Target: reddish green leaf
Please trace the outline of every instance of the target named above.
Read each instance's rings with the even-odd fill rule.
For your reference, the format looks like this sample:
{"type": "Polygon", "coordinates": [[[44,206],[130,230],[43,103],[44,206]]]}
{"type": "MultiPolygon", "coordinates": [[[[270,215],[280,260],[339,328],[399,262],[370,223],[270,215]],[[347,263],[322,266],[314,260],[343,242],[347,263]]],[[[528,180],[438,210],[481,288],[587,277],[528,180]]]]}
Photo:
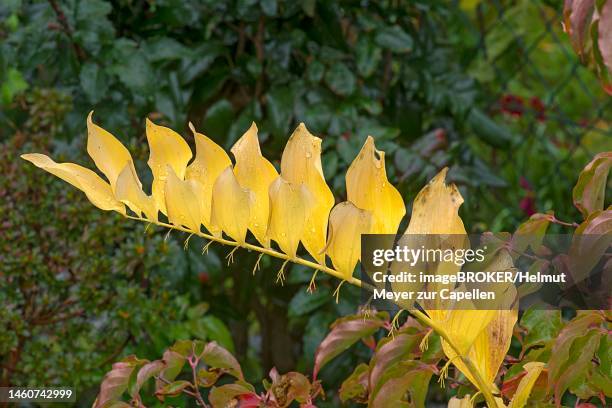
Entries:
{"type": "Polygon", "coordinates": [[[132,405],[129,404],[123,401],[109,401],[100,408],[132,408],[132,405]]]}
{"type": "Polygon", "coordinates": [[[129,356],[123,360],[112,365],[112,369],[106,374],[100,387],[100,391],[94,404],[94,408],[102,407],[109,402],[119,399],[126,390],[128,386],[129,379],[135,367],[146,362],[145,360],[141,360],[134,356],[129,356]]]}
{"type": "Polygon", "coordinates": [[[241,380],[244,378],[240,365],[234,356],[224,348],[220,346],[215,342],[209,342],[205,347],[200,357],[207,366],[217,369],[223,369],[229,374],[241,380]]]}
{"type": "Polygon", "coordinates": [[[612,163],[612,152],[604,152],[596,155],[590,163],[583,169],[573,190],[573,198],[574,204],[581,212],[585,218],[597,211],[603,210],[604,206],[605,190],[608,176],[612,163]]]}
{"type": "Polygon", "coordinates": [[[582,312],[576,318],[569,322],[565,328],[561,330],[553,347],[550,359],[548,363],[548,378],[549,390],[554,391],[555,399],[558,401],[566,390],[578,376],[584,373],[599,344],[600,333],[599,326],[605,319],[603,314],[599,312],[582,312]]]}
{"type": "Polygon", "coordinates": [[[384,313],[377,313],[370,316],[366,316],[362,314],[348,316],[337,320],[331,325],[331,331],[320,344],[315,353],[315,362],[313,370],[313,379],[317,379],[317,374],[324,365],[362,338],[370,336],[383,326],[388,319],[388,314],[384,313]]]}
{"type": "Polygon", "coordinates": [[[598,47],[602,57],[603,61],[609,72],[612,72],[612,2],[608,0],[603,3],[600,12],[599,22],[598,47]]]}
{"type": "Polygon", "coordinates": [[[225,408],[229,406],[234,406],[233,401],[238,399],[238,397],[245,396],[250,396],[257,397],[253,387],[248,383],[240,381],[232,384],[228,384],[218,387],[213,387],[210,392],[209,396],[209,400],[213,408],[225,408]]]}
{"type": "Polygon", "coordinates": [[[550,213],[547,214],[537,213],[531,216],[528,221],[521,224],[517,229],[512,238],[511,244],[513,249],[522,254],[529,246],[536,252],[540,246],[550,223],[554,218],[554,214],[550,213]]]}
{"type": "Polygon", "coordinates": [[[561,398],[568,388],[585,377],[586,373],[592,364],[591,360],[599,345],[600,337],[600,332],[594,329],[590,329],[587,334],[576,339],[570,349],[568,361],[564,364],[563,369],[558,378],[553,381],[555,402],[557,404],[561,404],[561,398]]]}
{"type": "Polygon", "coordinates": [[[139,392],[142,387],[148,380],[157,375],[165,368],[164,362],[160,360],[158,360],[151,362],[147,363],[140,368],[137,373],[134,383],[129,385],[129,393],[132,398],[136,398],[139,392]]]}
{"type": "MultiPolygon", "coordinates": [[[[169,381],[173,381],[182,370],[187,358],[192,351],[193,347],[193,341],[182,340],[176,342],[172,347],[164,352],[162,360],[165,364],[165,368],[160,372],[160,376],[169,381]]],[[[163,382],[158,380],[156,383],[157,390],[161,388],[166,384],[163,382]]]]}
{"type": "Polygon", "coordinates": [[[555,338],[563,326],[560,310],[540,310],[529,308],[523,315],[519,325],[528,331],[523,340],[523,349],[524,351],[536,345],[541,345],[555,338]]]}
{"type": "Polygon", "coordinates": [[[398,361],[413,359],[412,357],[415,351],[418,351],[418,347],[424,336],[424,332],[420,331],[419,327],[409,327],[399,331],[391,337],[388,337],[380,342],[374,355],[370,362],[371,373],[370,374],[370,383],[372,387],[375,387],[380,379],[388,368],[398,361]]]}
{"type": "Polygon", "coordinates": [[[212,370],[200,369],[197,374],[198,385],[206,388],[210,387],[216,383],[216,382],[223,373],[218,370],[212,370]]]}
{"type": "Polygon", "coordinates": [[[576,52],[580,55],[582,55],[584,51],[584,45],[588,28],[591,22],[594,9],[594,0],[570,0],[565,2],[564,13],[564,29],[569,35],[573,46],[576,52]]]}
{"type": "MultiPolygon", "coordinates": [[[[605,210],[593,213],[577,228],[573,237],[572,242],[567,260],[567,266],[574,282],[579,283],[589,276],[590,272],[600,261],[612,243],[612,210],[605,210]]],[[[609,295],[604,292],[603,296],[609,295]]]]}
{"type": "Polygon", "coordinates": [[[369,365],[362,363],[355,368],[353,372],[348,378],[344,380],[339,391],[339,396],[342,402],[345,402],[349,400],[354,400],[359,403],[367,403],[368,397],[369,380],[368,379],[370,372],[369,365]]]}
{"type": "Polygon", "coordinates": [[[425,399],[429,385],[430,379],[434,372],[434,367],[417,361],[399,361],[387,369],[380,379],[378,384],[374,387],[370,396],[370,402],[369,406],[373,408],[386,407],[408,407],[413,406],[420,407],[425,406],[425,399]],[[408,392],[410,396],[409,402],[405,397],[408,392]]]}
{"type": "Polygon", "coordinates": [[[191,386],[191,382],[183,380],[179,380],[165,385],[156,391],[156,396],[174,396],[179,395],[182,391],[191,386]]]}
{"type": "Polygon", "coordinates": [[[280,376],[274,367],[270,375],[273,381],[270,387],[270,390],[274,399],[280,407],[288,407],[294,400],[300,403],[308,401],[311,391],[311,386],[310,382],[303,374],[295,372],[290,372],[280,376]]]}

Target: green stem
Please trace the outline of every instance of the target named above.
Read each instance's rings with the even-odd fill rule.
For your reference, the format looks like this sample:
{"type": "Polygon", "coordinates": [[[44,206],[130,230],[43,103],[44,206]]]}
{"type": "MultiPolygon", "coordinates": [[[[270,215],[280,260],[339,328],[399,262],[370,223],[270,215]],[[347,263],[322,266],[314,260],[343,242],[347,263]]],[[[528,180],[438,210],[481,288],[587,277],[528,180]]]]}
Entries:
{"type": "MultiPolygon", "coordinates": [[[[240,247],[305,266],[320,271],[324,272],[358,287],[373,291],[373,287],[357,278],[353,277],[347,277],[338,271],[321,264],[303,259],[298,257],[293,257],[270,248],[262,247],[245,242],[241,243],[198,231],[196,232],[184,227],[158,221],[152,223],[167,228],[177,230],[196,235],[203,238],[226,245],[236,247],[240,247]]],[[[469,357],[461,355],[459,349],[450,338],[442,326],[437,322],[433,320],[424,313],[418,310],[412,310],[410,313],[437,332],[449,345],[469,370],[477,386],[482,393],[486,401],[487,405],[491,408],[496,408],[497,406],[489,385],[485,382],[469,357]]],[[[126,218],[140,221],[151,222],[150,220],[125,214],[126,218]]]]}

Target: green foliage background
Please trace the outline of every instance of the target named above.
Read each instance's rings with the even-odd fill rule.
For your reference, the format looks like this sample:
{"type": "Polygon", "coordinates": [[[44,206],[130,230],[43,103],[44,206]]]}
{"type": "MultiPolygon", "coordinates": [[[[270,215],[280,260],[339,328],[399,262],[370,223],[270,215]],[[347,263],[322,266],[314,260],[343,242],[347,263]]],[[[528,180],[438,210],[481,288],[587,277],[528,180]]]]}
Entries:
{"type": "MultiPolygon", "coordinates": [[[[330,294],[335,283],[324,276],[317,279],[319,290],[310,296],[304,291],[312,272],[292,266],[287,287],[278,287],[273,280],[278,264],[264,257],[261,273],[251,276],[256,254],[241,254],[235,263],[226,267],[223,248],[211,248],[209,256],[200,256],[202,244],[193,238],[187,251],[182,250],[183,235],[164,240],[165,232],[127,223],[117,215],[101,214],[72,189],[16,160],[21,151],[51,151],[56,158],[84,163],[85,116],[95,109],[95,120],[123,141],[139,160],[138,169],[146,186],[150,181],[144,132],[145,115],[186,135],[188,120],[227,149],[254,121],[258,123],[263,152],[277,166],[288,135],[300,121],[323,139],[324,174],[339,200],[344,196],[344,173],[368,134],[375,136],[378,148],[386,152],[388,177],[400,189],[408,206],[417,191],[443,166],[451,167],[449,175],[467,198],[461,215],[471,231],[512,230],[528,216],[530,205],[540,212],[554,209],[561,220],[577,220],[570,193],[580,170],[597,151],[610,150],[609,103],[591,72],[579,64],[560,28],[561,1],[480,2],[476,1],[285,1],[71,0],[29,1],[9,0],[0,5],[0,139],[2,143],[0,186],[1,206],[0,298],[4,311],[0,318],[0,367],[4,384],[75,384],[87,402],[114,357],[132,352],[154,359],[177,338],[215,339],[237,355],[249,379],[259,379],[269,368],[310,370],[315,349],[335,317],[354,312],[359,293],[351,288],[343,289],[343,301],[335,305],[330,294]],[[36,319],[52,312],[67,319],[39,325],[36,319]],[[56,311],[66,299],[76,299],[65,311],[56,311]]],[[[338,357],[322,375],[330,390],[351,373],[351,360],[368,351],[365,345],[353,355],[338,357]]]]}

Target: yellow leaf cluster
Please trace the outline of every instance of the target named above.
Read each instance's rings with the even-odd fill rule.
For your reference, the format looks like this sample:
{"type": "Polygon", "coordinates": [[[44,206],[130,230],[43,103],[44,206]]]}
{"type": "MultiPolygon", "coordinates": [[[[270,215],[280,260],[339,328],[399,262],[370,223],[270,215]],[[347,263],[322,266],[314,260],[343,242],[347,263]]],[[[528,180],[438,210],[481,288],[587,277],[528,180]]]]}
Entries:
{"type": "MultiPolygon", "coordinates": [[[[288,260],[296,260],[300,243],[323,270],[330,271],[346,280],[352,279],[353,272],[360,259],[362,234],[395,234],[405,214],[405,204],[399,192],[387,179],[384,153],[376,148],[370,135],[346,173],[347,200],[337,204],[324,176],[321,161],[321,139],[311,134],[301,123],[290,137],[282,154],[280,172],[262,155],[255,123],[250,127],[231,149],[234,160],[216,143],[190,125],[196,148],[195,158],[185,139],[169,128],[146,121],[146,135],[150,151],[148,163],[153,175],[150,195],[143,190],[130,153],[113,135],[92,122],[92,113],[87,118],[88,137],[87,151],[106,180],[87,168],[71,163],[57,163],[44,155],[33,153],[22,157],[83,191],[94,205],[104,210],[114,210],[126,216],[126,205],[139,219],[160,223],[160,212],[173,225],[199,235],[202,227],[213,237],[222,238],[224,234],[238,246],[247,246],[248,230],[261,245],[261,252],[267,253],[273,240],[288,260]],[[334,269],[326,266],[326,257],[330,258],[334,269]]],[[[452,305],[424,304],[433,327],[443,334],[443,348],[450,361],[482,392],[489,395],[497,391],[493,382],[509,346],[517,310],[453,310],[452,305]]],[[[458,211],[464,200],[456,187],[445,183],[445,168],[417,195],[405,237],[421,234],[447,234],[460,237],[451,245],[466,246],[466,231],[458,211]]],[[[510,257],[502,257],[494,267],[512,266],[510,257]]],[[[440,264],[438,270],[447,273],[457,266],[440,264]]]]}

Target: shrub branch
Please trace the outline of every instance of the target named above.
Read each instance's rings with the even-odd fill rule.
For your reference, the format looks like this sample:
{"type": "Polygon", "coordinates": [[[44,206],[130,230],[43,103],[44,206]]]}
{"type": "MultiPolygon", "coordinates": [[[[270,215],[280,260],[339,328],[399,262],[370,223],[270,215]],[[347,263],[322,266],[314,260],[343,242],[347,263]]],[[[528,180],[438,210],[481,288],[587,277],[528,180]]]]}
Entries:
{"type": "MultiPolygon", "coordinates": [[[[352,276],[348,278],[344,276],[338,271],[332,268],[298,257],[292,257],[286,254],[270,248],[266,248],[245,242],[241,243],[223,238],[214,236],[200,231],[193,231],[187,228],[155,220],[154,224],[170,229],[177,230],[201,237],[213,242],[235,247],[236,249],[240,247],[267,255],[290,262],[312,268],[316,271],[321,271],[358,287],[372,291],[375,289],[371,285],[352,276]]],[[[463,356],[457,347],[441,325],[433,320],[423,312],[417,309],[408,311],[422,322],[430,327],[444,339],[459,357],[471,373],[475,381],[477,386],[482,393],[488,406],[491,408],[497,407],[495,400],[490,387],[482,377],[469,357],[463,356]]],[[[144,218],[127,215],[124,217],[139,221],[152,222],[144,218]]]]}

